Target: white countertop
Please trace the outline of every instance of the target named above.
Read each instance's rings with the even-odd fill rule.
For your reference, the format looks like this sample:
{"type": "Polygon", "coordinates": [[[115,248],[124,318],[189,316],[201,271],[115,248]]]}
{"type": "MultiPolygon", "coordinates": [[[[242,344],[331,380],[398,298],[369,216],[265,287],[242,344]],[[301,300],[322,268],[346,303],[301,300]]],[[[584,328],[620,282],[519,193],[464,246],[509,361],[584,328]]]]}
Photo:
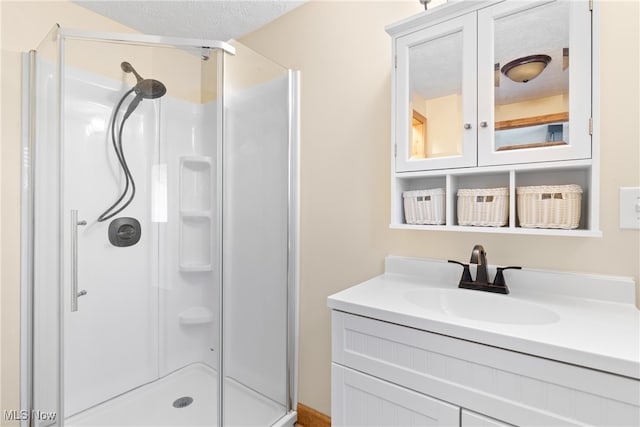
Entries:
{"type": "MultiPolygon", "coordinates": [[[[635,306],[635,284],[630,278],[532,270],[506,270],[504,274],[511,294],[503,295],[480,291],[461,289],[456,291],[462,268],[444,261],[390,256],[386,258],[384,274],[328,297],[328,306],[333,309],[462,339],[634,378],[640,380],[640,312],[635,306]],[[501,307],[524,307],[531,306],[552,314],[550,321],[528,324],[526,320],[511,324],[507,318],[491,321],[465,317],[447,312],[429,307],[435,304],[421,302],[415,295],[457,294],[461,293],[463,304],[469,304],[469,313],[487,306],[496,307],[496,313],[502,313],[501,307]]],[[[490,278],[494,278],[495,268],[489,267],[490,278]]],[[[462,313],[459,306],[455,312],[462,313]]]]}

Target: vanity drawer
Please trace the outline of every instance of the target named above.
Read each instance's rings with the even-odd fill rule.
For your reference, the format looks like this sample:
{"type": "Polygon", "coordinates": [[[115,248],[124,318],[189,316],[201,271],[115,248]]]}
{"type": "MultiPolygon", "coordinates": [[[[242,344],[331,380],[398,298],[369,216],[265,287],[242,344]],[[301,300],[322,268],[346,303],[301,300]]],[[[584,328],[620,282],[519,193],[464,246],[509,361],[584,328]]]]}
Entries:
{"type": "Polygon", "coordinates": [[[640,381],[628,378],[437,334],[337,311],[332,311],[332,361],[336,363],[471,410],[517,425],[640,425],[640,381]]]}
{"type": "Polygon", "coordinates": [[[447,403],[336,364],[332,364],[332,423],[333,427],[374,426],[397,427],[426,427],[430,426],[455,427],[460,426],[460,408],[447,403]]]}

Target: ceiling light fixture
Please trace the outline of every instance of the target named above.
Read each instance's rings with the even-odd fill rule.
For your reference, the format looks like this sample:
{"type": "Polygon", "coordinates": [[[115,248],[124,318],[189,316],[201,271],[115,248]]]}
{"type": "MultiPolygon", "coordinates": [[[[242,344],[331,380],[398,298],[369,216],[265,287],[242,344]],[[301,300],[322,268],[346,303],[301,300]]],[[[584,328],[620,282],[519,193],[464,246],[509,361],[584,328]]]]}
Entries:
{"type": "Polygon", "coordinates": [[[508,78],[515,82],[525,83],[539,76],[546,67],[551,61],[551,57],[547,55],[534,55],[518,58],[504,65],[501,70],[508,78]]]}

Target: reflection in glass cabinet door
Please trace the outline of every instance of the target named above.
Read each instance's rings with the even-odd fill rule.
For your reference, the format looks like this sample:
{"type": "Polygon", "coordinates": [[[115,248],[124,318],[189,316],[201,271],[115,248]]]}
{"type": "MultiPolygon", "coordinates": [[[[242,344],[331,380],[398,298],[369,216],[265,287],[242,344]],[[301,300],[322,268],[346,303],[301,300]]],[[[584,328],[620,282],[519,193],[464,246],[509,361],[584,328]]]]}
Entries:
{"type": "Polygon", "coordinates": [[[476,61],[475,39],[476,23],[473,16],[465,16],[398,38],[396,48],[397,58],[396,91],[398,98],[396,106],[396,171],[410,171],[471,166],[476,165],[476,100],[476,81],[475,77],[476,61]]]}
{"type": "Polygon", "coordinates": [[[478,52],[479,106],[478,165],[493,165],[587,158],[591,157],[591,139],[589,134],[591,66],[590,61],[590,15],[587,2],[552,1],[544,3],[518,2],[506,2],[478,11],[478,52]]]}

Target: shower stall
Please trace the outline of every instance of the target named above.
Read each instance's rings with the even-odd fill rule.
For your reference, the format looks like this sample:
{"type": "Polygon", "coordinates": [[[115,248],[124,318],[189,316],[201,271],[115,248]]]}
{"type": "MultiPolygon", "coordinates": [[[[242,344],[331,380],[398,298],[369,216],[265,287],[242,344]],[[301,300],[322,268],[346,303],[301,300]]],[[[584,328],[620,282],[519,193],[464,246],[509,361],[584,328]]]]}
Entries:
{"type": "Polygon", "coordinates": [[[296,419],[297,147],[297,73],[276,64],[239,43],[139,35],[71,31],[55,26],[36,50],[24,55],[22,245],[22,328],[21,405],[23,426],[248,426],[293,425],[296,419]]]}

